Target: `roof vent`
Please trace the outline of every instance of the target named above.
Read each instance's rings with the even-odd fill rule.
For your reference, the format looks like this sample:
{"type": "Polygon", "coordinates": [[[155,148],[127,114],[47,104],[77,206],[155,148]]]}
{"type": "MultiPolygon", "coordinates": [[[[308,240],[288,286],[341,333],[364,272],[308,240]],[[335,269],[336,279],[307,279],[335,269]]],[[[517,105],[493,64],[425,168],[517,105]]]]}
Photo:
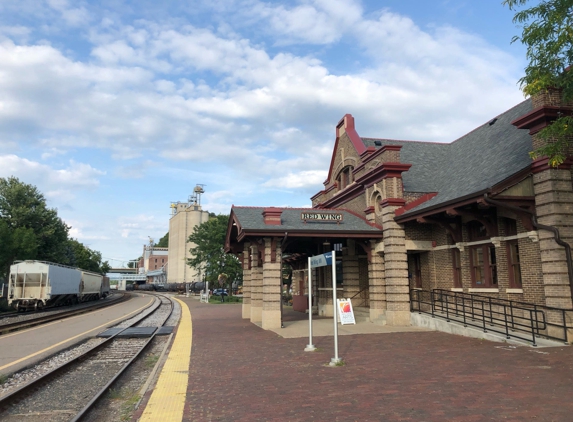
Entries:
{"type": "Polygon", "coordinates": [[[491,126],[496,123],[496,121],[499,119],[495,118],[493,119],[489,122],[489,126],[491,126]]]}
{"type": "Polygon", "coordinates": [[[379,140],[375,140],[374,143],[375,146],[382,146],[382,142],[379,140]]]}

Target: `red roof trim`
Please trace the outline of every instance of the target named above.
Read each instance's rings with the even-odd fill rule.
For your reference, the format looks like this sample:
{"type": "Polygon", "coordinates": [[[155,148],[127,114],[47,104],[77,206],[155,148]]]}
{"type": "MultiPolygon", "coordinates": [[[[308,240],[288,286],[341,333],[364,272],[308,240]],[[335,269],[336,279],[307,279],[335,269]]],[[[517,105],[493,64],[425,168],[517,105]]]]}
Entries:
{"type": "Polygon", "coordinates": [[[317,206],[330,208],[334,208],[351,200],[363,193],[364,190],[362,185],[357,183],[353,183],[347,188],[342,191],[330,199],[323,202],[317,206]]]}
{"type": "Polygon", "coordinates": [[[553,121],[562,116],[570,116],[572,112],[571,108],[567,107],[568,108],[553,106],[542,106],[512,121],[511,124],[520,129],[529,129],[530,136],[538,132],[547,126],[553,121]]]}
{"type": "Polygon", "coordinates": [[[356,180],[356,182],[366,187],[370,187],[379,180],[389,178],[396,177],[400,179],[402,172],[409,170],[412,165],[408,164],[393,162],[386,162],[377,167],[373,168],[373,169],[356,180]]]}
{"type": "Polygon", "coordinates": [[[347,134],[355,149],[359,156],[366,150],[366,148],[362,140],[358,135],[355,129],[353,116],[351,114],[347,114],[337,123],[335,132],[336,136],[336,139],[329,168],[329,172],[327,178],[324,183],[325,186],[330,182],[332,174],[333,167],[339,140],[340,138],[340,128],[344,126],[344,130],[347,134]]]}
{"type": "Polygon", "coordinates": [[[531,165],[531,172],[535,174],[546,170],[553,169],[563,169],[568,170],[573,167],[573,159],[570,157],[565,160],[562,164],[557,167],[552,167],[549,163],[548,157],[544,157],[534,161],[531,165]]]}
{"type": "Polygon", "coordinates": [[[361,156],[363,162],[360,166],[356,167],[354,171],[361,169],[366,164],[370,161],[388,151],[400,151],[402,147],[401,145],[385,145],[380,148],[376,149],[373,147],[368,147],[368,151],[369,149],[375,150],[369,155],[363,154],[361,156]]]}
{"type": "Polygon", "coordinates": [[[382,226],[379,225],[375,223],[373,223],[369,221],[363,216],[349,209],[345,208],[338,208],[338,210],[342,210],[351,214],[359,218],[369,225],[375,228],[382,230],[382,226]]]}
{"type": "Polygon", "coordinates": [[[434,193],[429,193],[424,195],[417,199],[396,210],[395,213],[396,217],[401,215],[405,212],[416,207],[425,202],[436,196],[439,193],[435,192],[432,192],[434,193]]]}
{"type": "Polygon", "coordinates": [[[388,198],[381,201],[380,204],[382,207],[391,206],[404,206],[405,204],[405,200],[401,198],[388,198]]]}

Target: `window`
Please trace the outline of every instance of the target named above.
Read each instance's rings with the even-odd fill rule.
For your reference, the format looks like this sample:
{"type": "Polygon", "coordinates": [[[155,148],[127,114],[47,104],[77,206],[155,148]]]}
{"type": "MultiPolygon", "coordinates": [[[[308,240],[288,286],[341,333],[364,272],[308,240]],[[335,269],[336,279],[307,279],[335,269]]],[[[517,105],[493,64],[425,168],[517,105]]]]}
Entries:
{"type": "Polygon", "coordinates": [[[461,255],[459,249],[453,247],[452,252],[452,256],[453,278],[453,284],[454,288],[462,288],[461,267],[461,255]]]}
{"type": "MultiPolygon", "coordinates": [[[[520,264],[520,258],[518,240],[516,239],[507,241],[507,256],[508,264],[509,282],[510,288],[522,288],[522,282],[520,264]]],[[[512,236],[517,235],[517,227],[516,220],[506,219],[506,236],[512,236]]]]}
{"type": "Polygon", "coordinates": [[[347,166],[340,172],[338,178],[337,177],[338,186],[339,190],[342,190],[348,186],[352,183],[352,175],[353,167],[351,166],[347,166]]]}
{"type": "MultiPolygon", "coordinates": [[[[493,288],[498,288],[497,277],[497,263],[495,247],[490,243],[473,246],[470,249],[470,263],[472,282],[472,287],[493,288]]],[[[471,241],[488,240],[486,228],[479,221],[472,221],[468,223],[468,233],[471,241]]]]}
{"type": "Polygon", "coordinates": [[[508,256],[508,266],[510,287],[515,288],[522,288],[522,283],[520,265],[520,261],[519,248],[517,239],[507,242],[508,256]]]}
{"type": "Polygon", "coordinates": [[[484,245],[478,245],[470,248],[470,263],[472,271],[472,285],[475,287],[497,287],[497,271],[495,247],[491,244],[486,244],[484,245]]]}

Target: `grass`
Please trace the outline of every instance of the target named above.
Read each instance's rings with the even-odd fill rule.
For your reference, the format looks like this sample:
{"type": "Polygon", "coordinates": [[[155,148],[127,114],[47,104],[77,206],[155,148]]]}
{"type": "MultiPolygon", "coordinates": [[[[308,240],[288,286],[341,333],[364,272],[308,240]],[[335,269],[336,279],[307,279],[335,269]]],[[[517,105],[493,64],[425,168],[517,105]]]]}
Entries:
{"type": "Polygon", "coordinates": [[[159,356],[157,355],[150,355],[145,358],[145,365],[147,368],[151,368],[155,366],[155,365],[159,359],[159,356]]]}
{"type": "Polygon", "coordinates": [[[4,374],[0,374],[0,385],[3,385],[9,378],[9,376],[4,374]]]}
{"type": "Polygon", "coordinates": [[[127,421],[131,420],[131,417],[136,405],[141,398],[137,392],[124,389],[110,389],[109,393],[109,397],[114,400],[122,401],[120,411],[120,421],[127,421]]]}
{"type": "Polygon", "coordinates": [[[131,416],[134,409],[137,403],[139,402],[140,398],[139,394],[132,392],[130,396],[128,396],[122,406],[120,420],[123,421],[127,421],[131,420],[131,416]]]}

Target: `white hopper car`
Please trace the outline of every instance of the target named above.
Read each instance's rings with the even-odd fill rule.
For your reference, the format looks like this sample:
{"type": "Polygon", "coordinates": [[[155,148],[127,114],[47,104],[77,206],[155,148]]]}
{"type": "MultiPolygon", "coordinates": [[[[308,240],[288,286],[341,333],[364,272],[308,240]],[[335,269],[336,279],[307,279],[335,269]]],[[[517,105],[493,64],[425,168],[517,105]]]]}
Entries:
{"type": "Polygon", "coordinates": [[[8,304],[17,310],[37,310],[42,308],[67,304],[71,304],[104,298],[110,293],[109,278],[96,273],[49,262],[28,260],[14,263],[10,268],[10,273],[8,287],[8,304]]]}

